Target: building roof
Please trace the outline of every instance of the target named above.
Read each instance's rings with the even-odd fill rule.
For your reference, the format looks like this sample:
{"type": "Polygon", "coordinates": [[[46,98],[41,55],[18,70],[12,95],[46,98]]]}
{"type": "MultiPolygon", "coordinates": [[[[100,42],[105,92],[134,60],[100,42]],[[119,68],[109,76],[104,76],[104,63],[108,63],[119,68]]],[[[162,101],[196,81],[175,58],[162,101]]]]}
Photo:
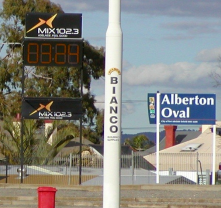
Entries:
{"type": "MultiPolygon", "coordinates": [[[[80,143],[80,139],[78,138],[74,138],[59,152],[57,156],[66,155],[70,154],[71,153],[75,150],[79,150],[80,143]]],[[[83,146],[87,146],[91,148],[96,150],[99,154],[103,156],[103,145],[97,144],[95,144],[91,142],[87,139],[82,139],[82,144],[83,146]]],[[[121,154],[124,155],[131,155],[132,151],[131,147],[127,145],[121,145],[121,154]]]]}
{"type": "MultiPolygon", "coordinates": [[[[201,165],[204,170],[208,169],[212,170],[212,166],[213,144],[213,133],[211,130],[212,126],[208,126],[208,128],[201,134],[197,138],[190,140],[160,151],[160,169],[163,167],[164,170],[169,170],[167,169],[172,168],[175,170],[186,170],[191,171],[197,169],[197,162],[200,161],[201,165]],[[197,161],[197,156],[197,154],[199,158],[197,161]]],[[[215,165],[218,170],[219,164],[221,161],[221,136],[216,133],[216,163],[215,165]]],[[[156,152],[148,155],[144,156],[145,159],[154,166],[156,166],[156,152]]],[[[217,122],[216,125],[217,129],[221,128],[221,122],[217,122]]]]}
{"type": "MultiPolygon", "coordinates": [[[[121,155],[131,155],[132,151],[131,147],[127,145],[121,145],[121,155]]],[[[88,146],[95,148],[94,149],[102,155],[104,154],[104,150],[103,145],[96,144],[92,144],[88,146]]]]}
{"type": "MultiPolygon", "coordinates": [[[[76,138],[75,138],[71,140],[70,141],[67,145],[66,144],[64,148],[62,148],[62,150],[55,156],[57,157],[66,156],[75,151],[79,151],[80,143],[80,138],[78,137],[76,138]]],[[[89,146],[87,145],[94,144],[87,139],[83,138],[82,138],[82,146],[89,146]]]]}
{"type": "MultiPolygon", "coordinates": [[[[210,128],[204,131],[204,132],[194,139],[192,139],[169,148],[161,150],[161,153],[177,153],[184,152],[183,149],[184,148],[188,145],[195,144],[202,144],[197,150],[198,153],[212,153],[213,151],[212,145],[213,143],[213,134],[210,128]]],[[[221,137],[218,135],[216,135],[216,143],[221,145],[221,137]]],[[[216,151],[217,153],[221,153],[221,146],[217,145],[216,147],[216,151]]]]}
{"type": "MultiPolygon", "coordinates": [[[[175,136],[176,144],[178,144],[183,143],[196,138],[202,133],[199,131],[190,131],[178,130],[175,132],[175,136]]],[[[156,146],[154,146],[146,150],[141,153],[143,156],[157,152],[156,151],[156,146]]],[[[165,137],[160,141],[159,145],[159,149],[160,151],[164,149],[165,149],[166,138],[165,137]]]]}

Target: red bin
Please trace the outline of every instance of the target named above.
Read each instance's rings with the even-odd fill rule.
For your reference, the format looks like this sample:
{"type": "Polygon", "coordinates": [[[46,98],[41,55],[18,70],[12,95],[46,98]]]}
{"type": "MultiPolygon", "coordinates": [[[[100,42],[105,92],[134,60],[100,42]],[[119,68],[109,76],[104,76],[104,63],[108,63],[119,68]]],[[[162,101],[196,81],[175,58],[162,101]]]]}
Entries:
{"type": "Polygon", "coordinates": [[[55,196],[57,189],[52,187],[39,187],[38,190],[38,208],[55,208],[55,196]]]}

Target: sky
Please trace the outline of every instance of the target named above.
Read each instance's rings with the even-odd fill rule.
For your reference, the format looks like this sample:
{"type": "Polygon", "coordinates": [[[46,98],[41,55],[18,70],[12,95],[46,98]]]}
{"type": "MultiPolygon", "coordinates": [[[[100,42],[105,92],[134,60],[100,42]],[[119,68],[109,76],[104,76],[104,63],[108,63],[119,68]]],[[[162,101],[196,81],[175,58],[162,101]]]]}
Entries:
{"type": "MultiPolygon", "coordinates": [[[[147,93],[155,93],[159,91],[163,93],[202,93],[206,94],[215,93],[217,100],[216,116],[217,120],[221,120],[221,95],[220,91],[221,87],[214,87],[215,81],[210,75],[214,73],[221,73],[221,63],[218,61],[221,56],[221,0],[187,0],[183,1],[175,0],[121,0],[121,24],[123,35],[122,100],[122,131],[129,134],[150,131],[155,131],[155,125],[150,125],[148,120],[147,101],[147,93]]],[[[60,5],[65,12],[70,13],[82,13],[83,17],[83,38],[88,41],[92,46],[105,46],[105,38],[108,25],[108,0],[62,0],[52,0],[50,1],[60,5]]],[[[101,78],[99,81],[93,82],[91,92],[94,94],[97,101],[97,105],[101,110],[104,106],[104,94],[105,78],[101,78]]],[[[181,126],[180,129],[189,129],[198,128],[198,126],[181,126]]]]}

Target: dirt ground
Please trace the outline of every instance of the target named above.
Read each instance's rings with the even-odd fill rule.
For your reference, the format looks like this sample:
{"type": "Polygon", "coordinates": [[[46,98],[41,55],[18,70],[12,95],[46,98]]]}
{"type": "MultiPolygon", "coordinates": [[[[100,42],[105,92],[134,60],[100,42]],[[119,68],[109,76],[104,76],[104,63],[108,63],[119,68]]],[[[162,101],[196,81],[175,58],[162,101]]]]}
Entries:
{"type": "MultiPolygon", "coordinates": [[[[70,176],[64,175],[28,175],[23,178],[23,183],[26,184],[49,184],[68,185],[79,185],[79,176],[77,175],[69,177],[70,176]]],[[[20,184],[21,180],[21,178],[16,175],[9,175],[7,178],[7,183],[14,184],[20,184]]],[[[81,176],[81,181],[82,183],[86,181],[94,178],[98,176],[89,175],[85,176],[84,176],[85,175],[81,176]]],[[[6,177],[4,176],[0,176],[0,183],[6,183],[6,177]]]]}

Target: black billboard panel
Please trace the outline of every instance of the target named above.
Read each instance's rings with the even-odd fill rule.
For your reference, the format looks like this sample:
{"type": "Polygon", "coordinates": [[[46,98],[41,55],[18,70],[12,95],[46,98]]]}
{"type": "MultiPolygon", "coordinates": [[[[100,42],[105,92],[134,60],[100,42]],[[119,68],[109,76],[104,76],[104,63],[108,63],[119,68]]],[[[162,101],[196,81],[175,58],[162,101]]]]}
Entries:
{"type": "Polygon", "coordinates": [[[58,66],[62,67],[64,66],[77,67],[81,67],[82,65],[82,57],[83,43],[82,39],[49,39],[29,38],[25,38],[24,40],[23,53],[23,61],[24,65],[31,66],[58,66]]]}
{"type": "Polygon", "coordinates": [[[32,12],[26,14],[26,37],[43,38],[81,38],[82,36],[82,14],[76,13],[59,13],[55,14],[49,13],[36,13],[32,12]]]}
{"type": "Polygon", "coordinates": [[[81,118],[82,114],[82,99],[78,98],[48,98],[40,97],[42,98],[32,97],[24,97],[22,101],[22,117],[25,119],[40,119],[61,120],[77,120],[81,118]]]}

